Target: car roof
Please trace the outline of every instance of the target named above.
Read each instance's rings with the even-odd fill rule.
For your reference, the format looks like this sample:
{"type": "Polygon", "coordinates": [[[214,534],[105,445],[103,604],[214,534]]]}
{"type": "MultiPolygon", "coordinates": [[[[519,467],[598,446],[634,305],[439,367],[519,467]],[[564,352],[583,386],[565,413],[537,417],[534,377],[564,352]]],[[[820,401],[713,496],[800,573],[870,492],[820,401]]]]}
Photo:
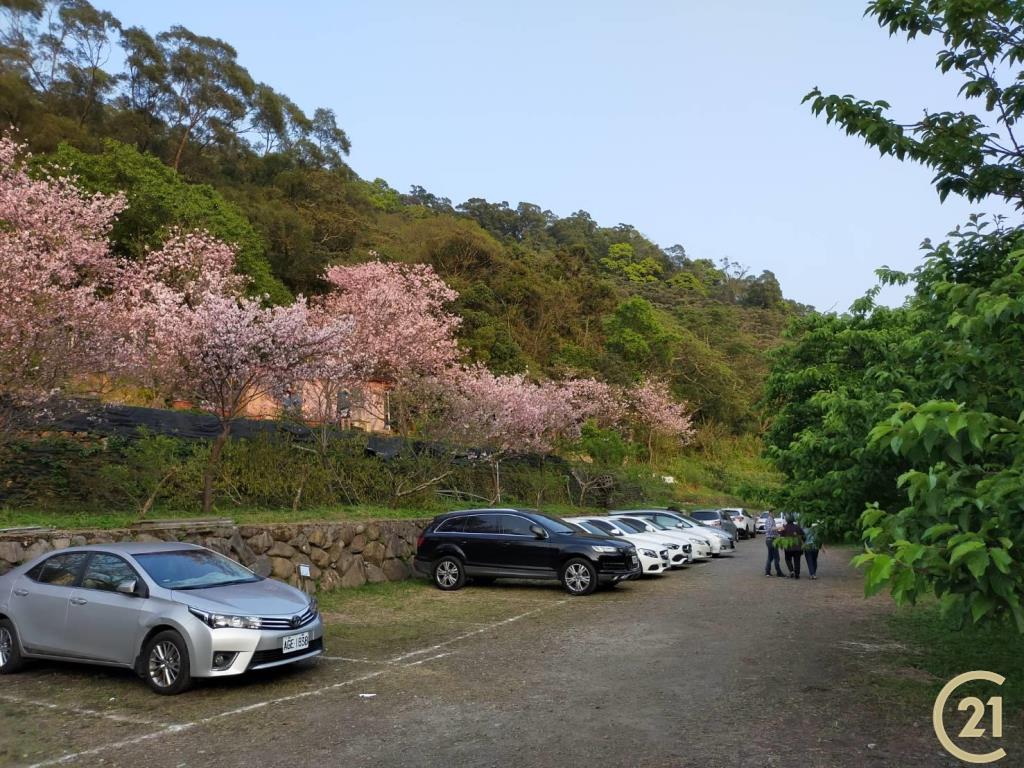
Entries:
{"type": "Polygon", "coordinates": [[[492,508],[477,508],[451,511],[437,516],[435,520],[442,520],[447,519],[461,515],[489,513],[492,514],[498,513],[531,514],[541,514],[537,510],[528,508],[498,507],[492,508]]]}
{"type": "Polygon", "coordinates": [[[48,553],[53,554],[67,552],[107,552],[131,555],[198,549],[204,549],[194,544],[178,542],[117,542],[65,548],[48,553]]]}

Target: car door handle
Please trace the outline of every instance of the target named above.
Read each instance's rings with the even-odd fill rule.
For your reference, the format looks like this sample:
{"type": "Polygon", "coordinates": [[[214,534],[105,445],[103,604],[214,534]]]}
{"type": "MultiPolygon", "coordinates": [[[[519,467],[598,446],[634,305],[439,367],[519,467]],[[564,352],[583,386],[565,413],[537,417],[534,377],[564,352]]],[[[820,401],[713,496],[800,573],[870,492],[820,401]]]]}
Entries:
{"type": "Polygon", "coordinates": [[[17,596],[29,596],[29,591],[25,589],[20,588],[13,590],[13,594],[17,596]]]}
{"type": "Polygon", "coordinates": [[[78,597],[70,598],[70,603],[74,605],[86,605],[88,601],[86,599],[78,597]]]}

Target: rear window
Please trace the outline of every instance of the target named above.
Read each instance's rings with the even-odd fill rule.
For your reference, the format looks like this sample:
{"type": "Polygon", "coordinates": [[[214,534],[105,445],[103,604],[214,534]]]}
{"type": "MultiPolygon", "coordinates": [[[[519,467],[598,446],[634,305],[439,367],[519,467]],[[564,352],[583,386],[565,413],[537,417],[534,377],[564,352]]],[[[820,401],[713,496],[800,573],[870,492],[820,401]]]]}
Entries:
{"type": "Polygon", "coordinates": [[[719,519],[719,513],[715,511],[704,510],[693,511],[692,516],[697,519],[703,521],[707,521],[719,519]]]}

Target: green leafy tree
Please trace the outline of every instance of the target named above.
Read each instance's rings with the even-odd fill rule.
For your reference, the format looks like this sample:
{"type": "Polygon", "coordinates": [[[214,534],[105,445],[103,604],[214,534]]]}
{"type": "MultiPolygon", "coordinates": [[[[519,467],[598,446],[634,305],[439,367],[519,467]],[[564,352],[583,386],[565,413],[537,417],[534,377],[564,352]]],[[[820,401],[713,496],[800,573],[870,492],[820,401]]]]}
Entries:
{"type": "Polygon", "coordinates": [[[267,294],[273,303],[284,304],[291,300],[290,292],[271,272],[264,241],[239,209],[210,186],[187,183],[155,157],[141,153],[132,147],[107,139],[100,154],[88,154],[65,144],[51,155],[41,158],[39,162],[75,175],[77,184],[89,192],[111,193],[124,191],[129,207],[118,217],[111,234],[115,250],[126,256],[138,259],[147,248],[156,247],[165,240],[170,228],[205,229],[219,239],[238,246],[238,270],[252,278],[252,289],[255,295],[267,294]]]}
{"type": "MultiPolygon", "coordinates": [[[[1012,618],[1024,634],[1024,486],[1022,482],[1024,379],[1019,363],[1024,313],[1024,233],[1018,224],[992,227],[975,218],[968,226],[929,251],[925,263],[910,275],[881,270],[883,282],[914,284],[914,294],[903,312],[909,330],[887,362],[868,368],[867,377],[904,372],[910,385],[891,405],[891,414],[870,431],[870,445],[885,447],[908,466],[898,479],[899,500],[870,507],[861,518],[868,551],[855,561],[865,569],[867,592],[888,588],[897,602],[913,602],[926,593],[936,595],[946,613],[961,621],[988,622],[1012,618]]],[[[939,38],[938,69],[960,77],[960,94],[979,105],[981,113],[932,111],[916,122],[902,125],[890,117],[888,103],[824,94],[817,88],[808,95],[812,109],[885,154],[922,163],[934,171],[934,185],[942,199],[954,192],[976,202],[993,196],[1020,206],[1024,203],[1024,152],[1014,133],[1024,110],[1021,63],[1024,59],[1024,3],[1006,0],[874,0],[867,9],[890,34],[939,38]]]]}

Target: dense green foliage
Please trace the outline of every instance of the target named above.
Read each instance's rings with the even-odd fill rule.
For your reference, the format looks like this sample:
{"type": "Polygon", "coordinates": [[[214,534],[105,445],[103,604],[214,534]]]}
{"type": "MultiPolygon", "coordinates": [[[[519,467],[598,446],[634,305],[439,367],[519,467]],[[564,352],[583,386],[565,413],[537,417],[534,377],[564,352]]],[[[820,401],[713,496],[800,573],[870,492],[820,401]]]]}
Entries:
{"type": "Polygon", "coordinates": [[[659,247],[630,225],[601,226],[584,210],[562,217],[529,202],[514,206],[473,198],[457,205],[418,186],[403,195],[381,180],[361,180],[343,162],[350,143],[329,109],[308,116],[284,95],[250,77],[229,44],[176,27],[154,36],[95,10],[82,0],[21,0],[0,5],[0,122],[14,126],[43,163],[66,166],[91,190],[124,190],[131,205],[113,233],[118,249],[130,256],[159,239],[169,226],[203,227],[240,247],[240,269],[254,278],[254,291],[284,303],[290,295],[320,293],[326,265],[365,261],[375,254],[387,260],[429,263],[461,295],[455,308],[462,317],[461,340],[469,356],[499,373],[530,371],[532,376],[595,375],[619,383],[657,376],[668,380],[675,395],[690,401],[700,419],[724,424],[735,433],[759,428],[757,404],[766,367],[765,351],[777,345],[788,318],[807,309],[785,299],[772,273],[750,276],[737,264],[690,258],[681,246],[659,247]],[[114,47],[126,56],[122,71],[104,70],[114,47]]]}
{"type": "MultiPolygon", "coordinates": [[[[869,505],[859,519],[867,551],[856,560],[865,570],[868,593],[887,587],[898,602],[912,602],[933,593],[946,616],[981,623],[1012,619],[1024,633],[1024,376],[1019,361],[1024,335],[1024,228],[1000,219],[995,225],[977,217],[943,243],[926,243],[926,261],[910,275],[880,269],[883,282],[912,285],[912,296],[896,311],[875,307],[870,294],[848,316],[808,319],[790,348],[778,354],[768,388],[769,403],[778,415],[769,436],[770,451],[791,482],[781,498],[801,512],[824,517],[834,529],[849,529],[856,509],[869,505]]],[[[886,154],[915,160],[935,169],[935,185],[942,198],[952,192],[978,201],[994,196],[1020,205],[1024,199],[1024,151],[1013,132],[1024,111],[1020,64],[1024,61],[1024,3],[1004,0],[876,0],[868,9],[892,33],[941,36],[940,70],[961,75],[965,97],[980,100],[987,119],[968,113],[929,113],[915,125],[900,125],[887,116],[888,104],[811,92],[812,108],[886,154]]]]}

